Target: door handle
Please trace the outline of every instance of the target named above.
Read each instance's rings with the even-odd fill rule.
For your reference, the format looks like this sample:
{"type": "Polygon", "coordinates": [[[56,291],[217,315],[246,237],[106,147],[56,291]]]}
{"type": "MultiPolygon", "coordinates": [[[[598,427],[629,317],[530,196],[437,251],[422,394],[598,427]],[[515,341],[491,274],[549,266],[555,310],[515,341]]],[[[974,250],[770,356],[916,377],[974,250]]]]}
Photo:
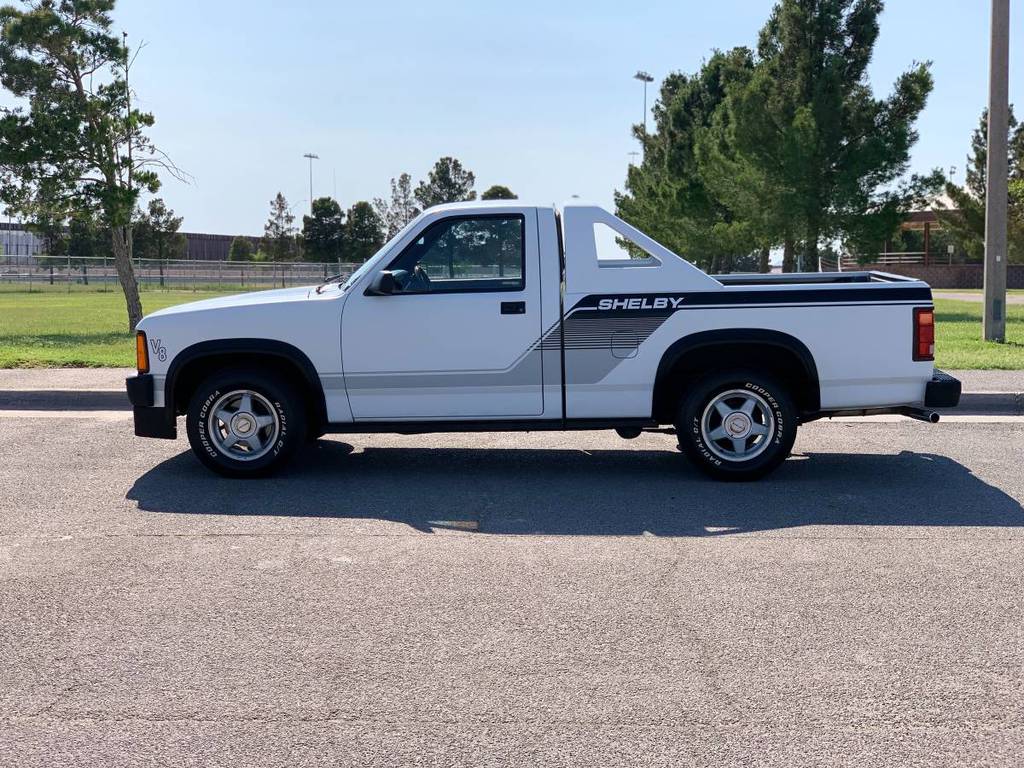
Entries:
{"type": "Polygon", "coordinates": [[[500,309],[501,314],[506,315],[521,315],[526,313],[526,301],[519,301],[517,302],[501,302],[500,309]]]}

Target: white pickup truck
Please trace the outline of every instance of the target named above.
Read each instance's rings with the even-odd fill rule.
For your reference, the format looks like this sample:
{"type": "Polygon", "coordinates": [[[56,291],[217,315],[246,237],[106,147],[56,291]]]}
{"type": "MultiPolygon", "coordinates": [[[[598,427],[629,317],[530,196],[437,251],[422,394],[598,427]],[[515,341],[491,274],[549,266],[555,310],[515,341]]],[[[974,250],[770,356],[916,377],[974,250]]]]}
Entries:
{"type": "Polygon", "coordinates": [[[126,381],[138,436],[176,439],[178,415],[183,415],[191,448],[206,466],[228,476],[260,476],[282,465],[308,440],[330,433],[615,429],[625,439],[665,425],[674,427],[682,450],[705,472],[720,479],[756,479],[781,464],[791,451],[799,424],[829,416],[898,413],[934,423],[939,418],[930,408],[955,406],[960,398],[960,382],[934,369],[934,316],[930,287],[922,282],[877,272],[709,276],[607,211],[590,205],[528,206],[516,200],[439,206],[423,212],[346,280],[200,301],[151,313],[137,328],[138,375],[126,381]],[[627,258],[599,258],[599,245],[609,238],[628,249],[627,258]]]}

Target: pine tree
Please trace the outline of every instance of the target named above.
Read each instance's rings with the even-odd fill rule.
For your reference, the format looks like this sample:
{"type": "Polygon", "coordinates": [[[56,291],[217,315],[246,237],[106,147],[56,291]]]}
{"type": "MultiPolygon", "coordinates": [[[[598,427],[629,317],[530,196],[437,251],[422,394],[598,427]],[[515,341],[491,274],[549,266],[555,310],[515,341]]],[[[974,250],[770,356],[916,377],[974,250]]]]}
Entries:
{"type": "Polygon", "coordinates": [[[250,238],[243,236],[238,236],[233,239],[229,249],[228,260],[233,261],[252,261],[255,253],[255,249],[250,238]]]}
{"type": "MultiPolygon", "coordinates": [[[[984,255],[987,160],[988,115],[986,108],[971,139],[971,152],[967,159],[965,185],[961,187],[951,182],[946,183],[945,190],[953,206],[938,211],[940,223],[949,233],[952,239],[971,259],[981,260],[984,255]]],[[[1010,190],[1009,204],[1008,261],[1024,262],[1024,173],[1024,125],[1019,125],[1011,107],[1009,125],[1009,168],[1010,190]]]]}
{"type": "Polygon", "coordinates": [[[420,210],[416,204],[411,184],[411,176],[407,173],[402,173],[397,180],[392,178],[390,183],[391,187],[391,193],[390,202],[380,198],[375,198],[373,205],[375,211],[382,222],[386,238],[390,239],[419,214],[420,210]]]}
{"type": "Polygon", "coordinates": [[[272,261],[285,261],[294,259],[297,255],[296,232],[294,225],[295,218],[291,211],[286,199],[280,191],[270,202],[271,210],[269,218],[264,227],[263,249],[269,256],[272,261]]]}
{"type": "Polygon", "coordinates": [[[879,32],[878,18],[883,8],[882,0],[781,0],[760,34],[754,75],[746,86],[730,95],[736,149],[777,188],[785,190],[798,212],[798,230],[782,234],[788,243],[803,241],[803,269],[817,270],[820,244],[839,236],[857,250],[881,240],[897,228],[906,211],[935,192],[942,180],[938,173],[906,179],[910,149],[918,138],[914,126],[934,85],[927,63],[915,64],[898,78],[889,97],[875,99],[866,74],[879,32]]]}
{"type": "Polygon", "coordinates": [[[183,219],[174,215],[174,211],[168,208],[162,199],[156,198],[149,201],[146,212],[139,217],[133,232],[133,249],[136,256],[140,258],[168,259],[181,258],[185,251],[187,243],[185,237],[178,233],[183,219]]]}
{"type": "Polygon", "coordinates": [[[318,262],[335,261],[343,257],[345,246],[345,215],[337,201],[329,197],[314,199],[312,206],[312,216],[303,216],[302,236],[305,259],[318,262]]]}
{"type": "Polygon", "coordinates": [[[380,249],[384,243],[383,230],[383,223],[371,204],[365,201],[358,201],[347,211],[346,238],[346,259],[354,263],[362,263],[380,249]]]}
{"type": "Polygon", "coordinates": [[[473,189],[475,182],[475,174],[463,168],[459,160],[452,157],[442,157],[435,164],[426,181],[421,181],[413,194],[424,210],[433,206],[449,203],[476,200],[476,193],[473,189]]]}
{"type": "Polygon", "coordinates": [[[481,194],[481,200],[505,200],[518,199],[518,197],[509,187],[502,185],[493,185],[481,194]]]}
{"type": "Polygon", "coordinates": [[[735,222],[735,218],[710,185],[698,157],[697,148],[703,136],[712,126],[726,99],[728,85],[733,81],[749,79],[752,62],[749,50],[738,48],[726,53],[716,52],[694,76],[675,72],[664,80],[654,111],[655,131],[645,134],[639,125],[633,127],[634,136],[644,144],[643,162],[628,169],[625,192],[616,194],[617,211],[619,215],[686,259],[709,271],[725,271],[738,253],[754,250],[751,244],[738,244],[731,238],[723,237],[723,231],[735,222]]]}

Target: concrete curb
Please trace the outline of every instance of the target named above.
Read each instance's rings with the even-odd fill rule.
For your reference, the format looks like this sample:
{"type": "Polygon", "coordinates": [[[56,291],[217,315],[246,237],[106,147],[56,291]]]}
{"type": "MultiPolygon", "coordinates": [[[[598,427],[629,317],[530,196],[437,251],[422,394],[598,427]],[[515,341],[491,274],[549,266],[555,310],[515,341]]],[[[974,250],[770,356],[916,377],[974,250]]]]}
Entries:
{"type": "Polygon", "coordinates": [[[57,411],[130,410],[131,406],[125,391],[97,390],[0,390],[0,410],[52,410],[57,411]]]}

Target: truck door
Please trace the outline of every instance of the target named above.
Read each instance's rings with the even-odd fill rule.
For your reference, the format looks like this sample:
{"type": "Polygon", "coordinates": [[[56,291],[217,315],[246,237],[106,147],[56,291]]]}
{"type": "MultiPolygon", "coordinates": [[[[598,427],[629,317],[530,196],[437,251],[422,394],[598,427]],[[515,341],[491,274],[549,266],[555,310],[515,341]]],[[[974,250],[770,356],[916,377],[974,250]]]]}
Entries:
{"type": "Polygon", "coordinates": [[[541,352],[541,292],[535,209],[494,214],[452,215],[430,221],[384,269],[390,272],[385,295],[374,295],[362,288],[346,302],[342,323],[342,356],[346,387],[355,420],[486,419],[542,416],[544,411],[541,352]]]}

